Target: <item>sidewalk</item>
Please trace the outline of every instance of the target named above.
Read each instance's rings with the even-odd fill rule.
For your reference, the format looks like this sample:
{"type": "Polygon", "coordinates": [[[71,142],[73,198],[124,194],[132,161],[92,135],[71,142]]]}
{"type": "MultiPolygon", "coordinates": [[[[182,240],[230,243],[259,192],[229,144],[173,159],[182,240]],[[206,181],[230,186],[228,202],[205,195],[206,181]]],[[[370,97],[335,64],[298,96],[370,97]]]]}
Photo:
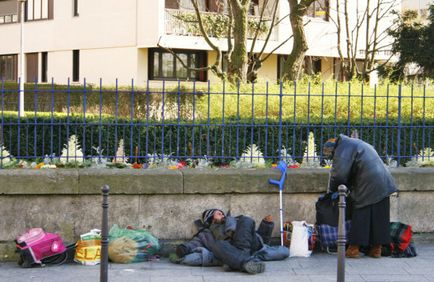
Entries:
{"type": "MultiPolygon", "coordinates": [[[[109,264],[109,281],[113,281],[180,282],[213,282],[222,281],[226,282],[241,281],[251,282],[262,281],[266,282],[279,281],[295,281],[299,282],[310,281],[336,281],[337,257],[323,253],[316,253],[308,258],[289,258],[283,261],[267,262],[265,273],[253,275],[237,272],[224,272],[221,267],[191,267],[173,264],[164,258],[159,261],[131,264],[109,264]]],[[[386,257],[378,259],[363,257],[359,259],[346,259],[346,281],[434,281],[434,243],[416,243],[418,256],[414,258],[390,258],[386,257]]],[[[81,282],[92,281],[99,281],[100,266],[83,266],[76,264],[46,267],[37,267],[30,269],[22,269],[14,263],[0,263],[0,281],[14,282],[19,281],[77,281],[81,282]]]]}

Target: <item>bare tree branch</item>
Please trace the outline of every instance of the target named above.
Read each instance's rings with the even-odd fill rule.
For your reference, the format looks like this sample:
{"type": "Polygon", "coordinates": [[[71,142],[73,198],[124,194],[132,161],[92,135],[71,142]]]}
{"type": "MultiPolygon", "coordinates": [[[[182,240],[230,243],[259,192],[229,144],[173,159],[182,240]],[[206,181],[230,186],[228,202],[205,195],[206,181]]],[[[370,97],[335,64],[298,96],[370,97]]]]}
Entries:
{"type": "Polygon", "coordinates": [[[203,25],[201,14],[198,7],[197,0],[191,0],[192,3],[194,7],[195,12],[197,17],[200,30],[202,34],[202,35],[209,46],[214,50],[218,52],[221,52],[219,48],[212,42],[205,29],[203,25]]]}
{"type": "MultiPolygon", "coordinates": [[[[263,8],[261,10],[259,21],[259,25],[257,27],[255,31],[254,38],[252,40],[251,49],[249,53],[250,53],[251,56],[253,53],[254,48],[256,43],[256,41],[259,35],[260,29],[262,23],[263,17],[265,10],[266,5],[268,4],[268,0],[265,0],[264,5],[263,3],[263,8]]],[[[272,30],[271,27],[270,30],[272,30]]]]}
{"type": "Polygon", "coordinates": [[[232,38],[232,31],[233,17],[233,13],[231,1],[227,1],[228,5],[229,19],[228,27],[227,40],[228,48],[226,56],[227,57],[227,61],[230,61],[230,57],[233,49],[232,38]]]}
{"type": "Polygon", "coordinates": [[[263,54],[267,44],[268,44],[269,40],[274,29],[274,23],[275,21],[278,8],[279,0],[276,0],[274,4],[272,19],[272,20],[269,31],[268,32],[267,36],[265,40],[265,42],[259,54],[259,56],[263,56],[261,55],[263,54]]]}

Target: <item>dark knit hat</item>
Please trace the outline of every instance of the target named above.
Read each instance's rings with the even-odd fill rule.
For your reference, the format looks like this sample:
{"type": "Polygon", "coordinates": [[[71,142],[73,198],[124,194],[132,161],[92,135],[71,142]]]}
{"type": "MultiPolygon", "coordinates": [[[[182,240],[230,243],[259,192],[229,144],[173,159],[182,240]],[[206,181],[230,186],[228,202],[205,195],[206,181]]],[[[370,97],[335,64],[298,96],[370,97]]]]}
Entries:
{"type": "Polygon", "coordinates": [[[224,212],[222,210],[218,209],[207,209],[209,210],[205,210],[202,214],[202,222],[205,224],[211,224],[213,217],[216,211],[220,211],[224,216],[224,212]]]}
{"type": "Polygon", "coordinates": [[[325,142],[323,147],[326,148],[335,148],[336,144],[336,138],[333,138],[329,139],[325,142]]]}

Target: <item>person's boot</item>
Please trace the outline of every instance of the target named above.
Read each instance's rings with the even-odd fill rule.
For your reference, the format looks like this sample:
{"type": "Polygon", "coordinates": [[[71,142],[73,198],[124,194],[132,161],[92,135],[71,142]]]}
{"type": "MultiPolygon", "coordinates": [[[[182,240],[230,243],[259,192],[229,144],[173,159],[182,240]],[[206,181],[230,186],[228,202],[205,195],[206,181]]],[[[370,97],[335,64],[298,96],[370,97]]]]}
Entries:
{"type": "Polygon", "coordinates": [[[375,245],[373,246],[372,246],[368,254],[368,256],[372,257],[373,258],[380,258],[381,256],[381,252],[382,246],[380,245],[375,245]]]}
{"type": "Polygon", "coordinates": [[[250,274],[256,274],[261,273],[265,271],[265,264],[263,261],[259,261],[255,260],[252,259],[245,263],[244,262],[243,269],[244,271],[250,274]]]}
{"type": "Polygon", "coordinates": [[[349,258],[359,258],[360,256],[359,246],[357,245],[349,245],[349,246],[346,251],[346,257],[349,258]]]}
{"type": "Polygon", "coordinates": [[[273,232],[274,224],[273,219],[271,215],[268,215],[264,218],[263,218],[258,228],[257,232],[261,237],[263,241],[264,244],[269,245],[271,240],[272,230],[273,232]]]}

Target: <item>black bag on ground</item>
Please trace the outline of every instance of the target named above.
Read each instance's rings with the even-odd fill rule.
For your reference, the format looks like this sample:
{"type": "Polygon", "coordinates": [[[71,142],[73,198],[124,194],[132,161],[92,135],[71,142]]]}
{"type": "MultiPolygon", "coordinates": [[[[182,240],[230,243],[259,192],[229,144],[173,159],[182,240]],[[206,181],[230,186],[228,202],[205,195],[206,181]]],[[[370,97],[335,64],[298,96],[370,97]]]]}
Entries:
{"type": "MultiPolygon", "coordinates": [[[[59,265],[67,263],[71,263],[74,262],[75,247],[76,243],[70,243],[65,246],[66,250],[62,253],[47,257],[41,260],[42,264],[40,265],[59,265]]],[[[34,262],[34,258],[31,254],[29,249],[23,251],[19,250],[15,251],[19,253],[18,265],[24,268],[30,268],[36,265],[34,262]]]]}
{"type": "MultiPolygon", "coordinates": [[[[327,193],[327,194],[320,196],[318,200],[315,205],[316,205],[316,225],[324,224],[336,227],[338,226],[339,210],[338,204],[339,202],[339,197],[334,193],[327,193]]],[[[346,221],[350,220],[351,216],[351,209],[349,197],[347,197],[346,206],[346,221]]]]}
{"type": "Polygon", "coordinates": [[[317,225],[324,224],[332,226],[337,226],[338,224],[339,210],[338,206],[338,202],[339,198],[337,197],[336,199],[332,199],[332,193],[328,193],[326,194],[321,196],[318,200],[315,205],[316,207],[316,223],[317,225]]]}

